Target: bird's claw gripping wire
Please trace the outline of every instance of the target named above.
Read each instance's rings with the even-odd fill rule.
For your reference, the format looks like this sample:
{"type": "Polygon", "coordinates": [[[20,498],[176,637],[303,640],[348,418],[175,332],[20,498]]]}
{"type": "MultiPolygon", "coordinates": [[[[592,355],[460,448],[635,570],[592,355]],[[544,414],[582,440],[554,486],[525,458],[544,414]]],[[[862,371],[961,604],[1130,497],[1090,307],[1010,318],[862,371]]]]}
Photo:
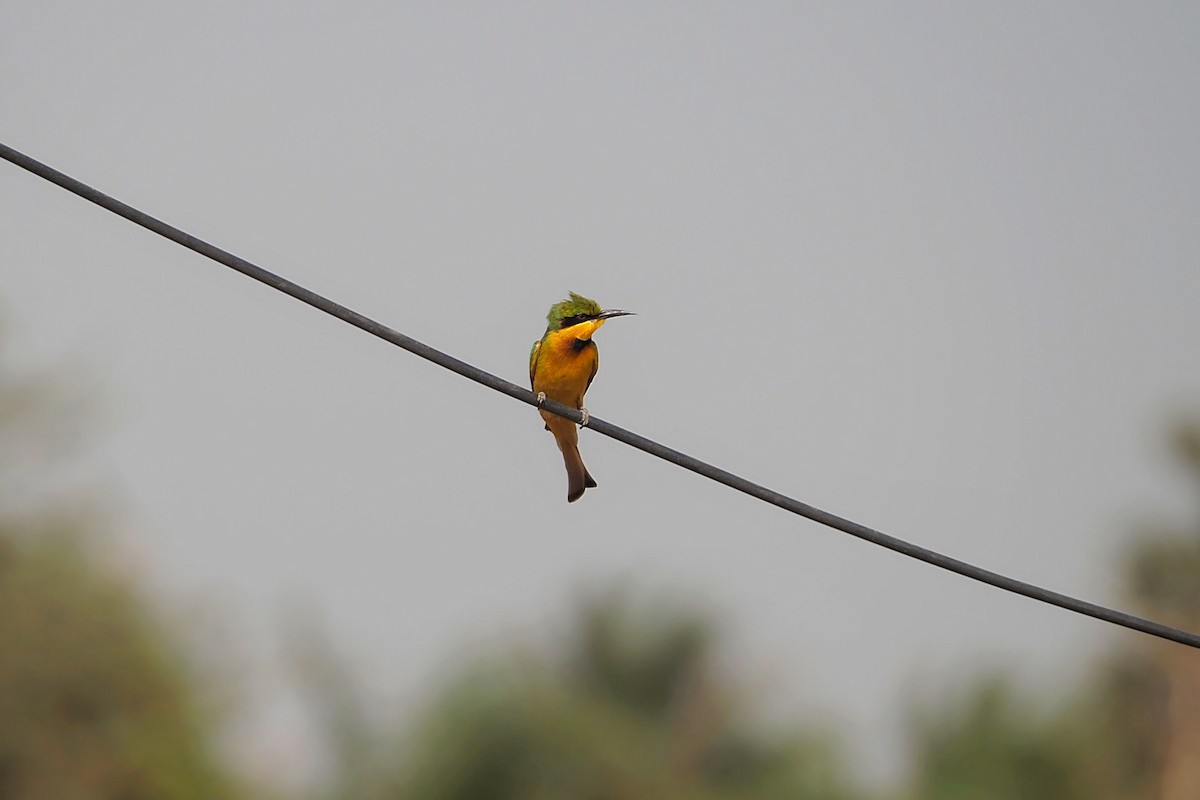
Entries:
{"type": "MultiPolygon", "coordinates": [[[[581,415],[581,419],[579,423],[580,427],[585,427],[589,424],[590,418],[589,411],[585,408],[581,408],[580,411],[581,415]]],[[[544,404],[547,398],[545,392],[538,392],[536,395],[537,406],[540,407],[544,404]]]]}

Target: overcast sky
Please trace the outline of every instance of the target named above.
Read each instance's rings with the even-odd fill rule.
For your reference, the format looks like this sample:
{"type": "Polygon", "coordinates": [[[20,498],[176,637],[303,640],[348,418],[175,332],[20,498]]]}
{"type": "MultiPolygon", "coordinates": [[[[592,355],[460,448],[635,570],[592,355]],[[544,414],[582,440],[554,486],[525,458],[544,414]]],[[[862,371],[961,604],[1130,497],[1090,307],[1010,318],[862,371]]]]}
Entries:
{"type": "MultiPolygon", "coordinates": [[[[1121,543],[1140,519],[1188,509],[1162,442],[1167,420],[1200,407],[1200,5],[1183,2],[597,4],[10,2],[0,32],[0,140],[136,206],[448,352],[521,384],[548,306],[572,289],[640,315],[611,321],[598,335],[602,366],[587,400],[591,412],[821,507],[970,561],[1092,600],[1121,604],[1113,574],[1121,543]]],[[[600,487],[568,507],[561,458],[535,413],[228,271],[6,164],[0,164],[1,305],[10,360],[73,370],[96,398],[95,485],[118,494],[122,552],[175,607],[202,606],[229,631],[246,683],[246,750],[268,770],[303,759],[277,653],[290,607],[320,615],[374,688],[416,702],[471,653],[560,626],[581,589],[615,580],[692,597],[719,615],[733,662],[749,671],[767,705],[847,716],[850,744],[876,777],[893,771],[903,747],[898,715],[912,686],[954,685],[987,664],[1016,667],[1034,685],[1070,687],[1084,658],[1125,634],[924,566],[806,522],[586,431],[580,448],[600,487]]]]}

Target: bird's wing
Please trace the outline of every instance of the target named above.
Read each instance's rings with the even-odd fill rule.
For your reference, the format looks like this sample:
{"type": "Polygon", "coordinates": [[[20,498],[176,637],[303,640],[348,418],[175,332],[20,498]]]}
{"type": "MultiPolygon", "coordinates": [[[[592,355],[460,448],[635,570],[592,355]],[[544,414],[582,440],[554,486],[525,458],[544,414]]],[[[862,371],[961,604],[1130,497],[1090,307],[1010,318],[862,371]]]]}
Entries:
{"type": "Polygon", "coordinates": [[[592,366],[585,391],[589,388],[597,373],[598,369],[598,354],[596,354],[592,362],[592,366]]]}
{"type": "Polygon", "coordinates": [[[541,339],[533,344],[530,356],[530,365],[529,370],[531,386],[532,387],[536,370],[537,361],[540,350],[541,339]]]}

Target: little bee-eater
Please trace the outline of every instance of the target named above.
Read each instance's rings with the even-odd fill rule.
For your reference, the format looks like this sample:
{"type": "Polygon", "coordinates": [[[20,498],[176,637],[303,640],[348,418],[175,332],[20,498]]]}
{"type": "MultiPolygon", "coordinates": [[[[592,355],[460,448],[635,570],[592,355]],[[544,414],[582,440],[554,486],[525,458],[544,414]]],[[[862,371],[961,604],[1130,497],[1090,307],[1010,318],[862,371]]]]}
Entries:
{"type": "MultiPolygon", "coordinates": [[[[548,398],[582,411],[583,425],[587,425],[588,413],[583,405],[584,395],[598,370],[598,352],[592,336],[608,319],[633,313],[619,310],[602,310],[596,301],[571,292],[568,299],[554,304],[547,315],[548,325],[543,337],[533,345],[530,360],[530,377],[533,391],[538,394],[539,402],[548,398]]],[[[573,421],[541,409],[546,428],[553,435],[563,455],[568,478],[568,503],[580,498],[586,489],[597,485],[585,467],[578,450],[578,433],[573,421]]]]}

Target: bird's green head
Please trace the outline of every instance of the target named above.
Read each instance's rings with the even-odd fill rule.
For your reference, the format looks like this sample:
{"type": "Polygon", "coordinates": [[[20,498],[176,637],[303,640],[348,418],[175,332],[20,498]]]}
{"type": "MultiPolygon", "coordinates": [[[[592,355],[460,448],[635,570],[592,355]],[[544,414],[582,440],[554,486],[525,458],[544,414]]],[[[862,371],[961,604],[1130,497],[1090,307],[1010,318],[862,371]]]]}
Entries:
{"type": "Polygon", "coordinates": [[[570,326],[562,324],[566,322],[582,322],[592,318],[602,312],[601,306],[594,300],[586,297],[570,291],[568,299],[555,303],[547,314],[548,328],[557,329],[570,326]]]}
{"type": "Polygon", "coordinates": [[[547,315],[548,330],[559,330],[586,323],[592,323],[591,330],[599,327],[606,319],[617,316],[630,315],[634,313],[620,310],[605,310],[594,300],[570,291],[569,298],[554,304],[547,315]]]}

